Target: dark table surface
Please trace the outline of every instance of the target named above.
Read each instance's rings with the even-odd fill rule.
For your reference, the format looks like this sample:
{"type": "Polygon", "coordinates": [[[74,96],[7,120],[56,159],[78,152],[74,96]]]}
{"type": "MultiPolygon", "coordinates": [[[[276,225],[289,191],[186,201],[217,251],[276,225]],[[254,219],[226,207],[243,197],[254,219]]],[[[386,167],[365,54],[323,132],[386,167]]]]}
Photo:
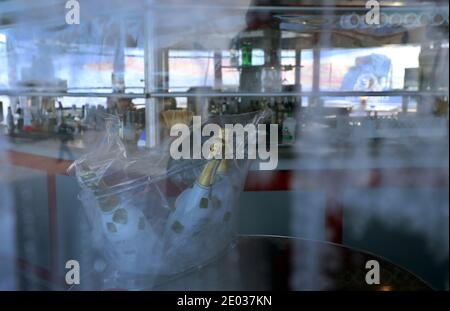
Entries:
{"type": "Polygon", "coordinates": [[[172,276],[140,276],[123,274],[106,269],[101,272],[91,272],[86,276],[82,277],[81,284],[72,286],[68,290],[212,290],[357,290],[380,291],[407,290],[430,290],[431,288],[422,280],[408,271],[396,265],[375,255],[332,243],[294,238],[271,236],[240,236],[237,241],[219,256],[207,263],[180,274],[172,276]],[[370,268],[366,268],[366,263],[371,260],[375,260],[379,263],[380,271],[380,284],[367,284],[366,275],[370,268]]]}

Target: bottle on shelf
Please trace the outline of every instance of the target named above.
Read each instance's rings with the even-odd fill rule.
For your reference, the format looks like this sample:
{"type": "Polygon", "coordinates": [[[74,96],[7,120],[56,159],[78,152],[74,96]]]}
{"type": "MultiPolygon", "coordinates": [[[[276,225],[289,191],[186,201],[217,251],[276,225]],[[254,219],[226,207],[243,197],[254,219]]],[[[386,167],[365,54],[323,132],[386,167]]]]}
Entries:
{"type": "Polygon", "coordinates": [[[3,103],[4,102],[0,101],[0,122],[1,124],[4,120],[3,107],[3,103]]]}
{"type": "Polygon", "coordinates": [[[14,134],[15,126],[14,119],[14,115],[13,115],[11,107],[8,107],[7,110],[7,117],[6,117],[8,133],[10,135],[14,134]]]}
{"type": "Polygon", "coordinates": [[[296,122],[292,112],[290,112],[285,114],[285,116],[284,120],[282,124],[282,143],[285,144],[294,144],[295,140],[296,122]]]}
{"type": "Polygon", "coordinates": [[[242,66],[248,67],[246,66],[252,66],[252,46],[250,42],[244,42],[242,45],[242,66]]]}

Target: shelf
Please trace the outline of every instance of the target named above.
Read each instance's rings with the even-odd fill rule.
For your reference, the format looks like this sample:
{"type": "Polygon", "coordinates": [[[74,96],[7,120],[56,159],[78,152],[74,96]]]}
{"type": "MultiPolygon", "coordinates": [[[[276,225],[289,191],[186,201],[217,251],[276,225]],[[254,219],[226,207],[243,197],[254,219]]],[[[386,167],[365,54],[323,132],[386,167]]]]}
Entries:
{"type": "Polygon", "coordinates": [[[63,97],[89,97],[112,98],[155,98],[178,97],[362,97],[379,97],[400,96],[415,97],[438,96],[449,96],[448,90],[436,91],[410,91],[402,90],[380,91],[370,92],[372,91],[333,91],[311,92],[307,91],[297,92],[222,92],[218,91],[206,92],[159,92],[137,93],[106,93],[84,92],[48,92],[20,90],[10,90],[0,89],[0,96],[22,96],[63,97]]]}

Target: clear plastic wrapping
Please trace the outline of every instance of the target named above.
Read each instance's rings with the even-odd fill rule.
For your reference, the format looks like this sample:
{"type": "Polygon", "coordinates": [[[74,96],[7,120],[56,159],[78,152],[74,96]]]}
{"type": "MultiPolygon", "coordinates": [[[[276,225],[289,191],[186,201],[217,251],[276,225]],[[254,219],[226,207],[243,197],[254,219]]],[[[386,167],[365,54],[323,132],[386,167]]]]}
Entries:
{"type": "MultiPolygon", "coordinates": [[[[237,233],[237,218],[236,203],[244,184],[249,164],[249,160],[215,160],[217,165],[213,165],[211,160],[174,160],[170,157],[168,145],[134,156],[129,155],[119,136],[119,120],[116,116],[105,115],[107,129],[104,138],[94,151],[88,153],[74,162],[71,169],[75,174],[82,190],[79,196],[91,224],[92,236],[96,246],[114,269],[126,273],[138,274],[169,275],[176,274],[201,265],[216,257],[232,243],[237,233]],[[214,166],[215,173],[210,185],[199,184],[198,179],[207,165],[214,166]]],[[[222,127],[226,124],[258,124],[267,114],[267,110],[253,113],[212,117],[207,121],[222,127]]]]}

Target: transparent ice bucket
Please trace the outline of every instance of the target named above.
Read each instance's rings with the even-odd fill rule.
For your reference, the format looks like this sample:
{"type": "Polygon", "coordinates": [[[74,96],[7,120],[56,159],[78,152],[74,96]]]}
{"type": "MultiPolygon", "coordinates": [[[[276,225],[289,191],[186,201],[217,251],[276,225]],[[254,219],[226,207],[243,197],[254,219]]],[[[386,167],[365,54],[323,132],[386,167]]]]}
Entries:
{"type": "MultiPolygon", "coordinates": [[[[119,118],[110,115],[105,116],[107,128],[103,139],[96,149],[76,160],[70,169],[74,172],[82,189],[79,196],[90,224],[92,238],[97,249],[104,257],[108,264],[118,271],[136,275],[173,275],[204,265],[221,255],[235,240],[237,234],[238,218],[237,201],[243,188],[251,160],[221,159],[209,186],[199,183],[199,177],[211,160],[172,159],[169,150],[171,140],[162,147],[130,156],[119,136],[119,118]]],[[[252,124],[256,126],[268,117],[269,112],[264,110],[251,113],[210,117],[202,126],[209,123],[214,123],[224,128],[226,124],[252,124]]],[[[202,143],[208,138],[204,137],[202,143]]]]}

